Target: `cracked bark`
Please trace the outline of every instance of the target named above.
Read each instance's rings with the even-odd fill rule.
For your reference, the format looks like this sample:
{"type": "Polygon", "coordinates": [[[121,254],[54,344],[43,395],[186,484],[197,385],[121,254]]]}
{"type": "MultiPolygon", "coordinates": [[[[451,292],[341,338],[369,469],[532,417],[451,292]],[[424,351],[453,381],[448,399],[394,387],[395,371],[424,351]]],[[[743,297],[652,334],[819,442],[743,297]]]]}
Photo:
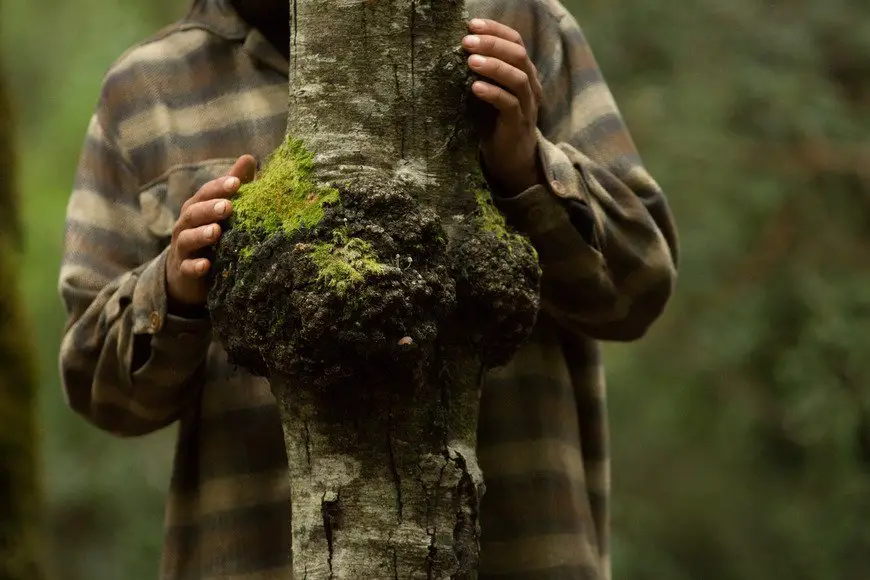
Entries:
{"type": "Polygon", "coordinates": [[[282,418],[291,484],[293,569],[297,579],[475,579],[479,549],[478,508],[484,485],[475,454],[480,383],[485,369],[506,362],[532,330],[537,312],[540,269],[530,242],[508,231],[495,216],[479,171],[466,58],[459,45],[467,27],[463,1],[455,0],[293,0],[292,11],[288,138],[314,154],[310,178],[332,187],[339,195],[313,226],[264,234],[230,227],[218,243],[209,305],[213,326],[232,359],[255,373],[268,377],[282,418]],[[369,245],[379,273],[362,276],[346,295],[320,282],[323,272],[305,253],[312,245],[334,240],[337,232],[369,245]]]}
{"type": "Polygon", "coordinates": [[[453,380],[447,385],[435,373],[409,378],[410,384],[393,385],[360,376],[357,393],[343,401],[327,401],[314,390],[295,388],[293,382],[272,376],[273,389],[278,395],[286,437],[292,492],[293,562],[297,574],[311,578],[396,578],[406,579],[475,578],[479,534],[477,511],[482,490],[482,475],[476,463],[474,431],[459,427],[458,417],[477,413],[477,379],[480,362],[472,356],[453,363],[455,376],[471,377],[471,381],[453,380]],[[309,426],[309,440],[295,436],[299,423],[309,426]],[[450,391],[451,408],[443,406],[443,391],[450,391]]]}
{"type": "MultiPolygon", "coordinates": [[[[483,486],[474,451],[481,358],[453,352],[449,370],[434,360],[407,376],[398,372],[396,385],[380,376],[358,376],[355,390],[344,401],[295,387],[291,377],[271,376],[271,383],[278,399],[285,431],[292,486],[293,568],[311,578],[474,578],[477,564],[477,510],[483,486]]],[[[293,1],[291,86],[288,134],[301,139],[316,153],[316,169],[319,180],[354,188],[376,188],[397,178],[423,202],[434,207],[448,229],[455,216],[474,212],[474,196],[456,194],[461,185],[458,177],[472,172],[477,164],[476,143],[456,128],[466,91],[464,57],[457,47],[466,27],[462,1],[388,0],[337,2],[330,0],[293,1]]]]}

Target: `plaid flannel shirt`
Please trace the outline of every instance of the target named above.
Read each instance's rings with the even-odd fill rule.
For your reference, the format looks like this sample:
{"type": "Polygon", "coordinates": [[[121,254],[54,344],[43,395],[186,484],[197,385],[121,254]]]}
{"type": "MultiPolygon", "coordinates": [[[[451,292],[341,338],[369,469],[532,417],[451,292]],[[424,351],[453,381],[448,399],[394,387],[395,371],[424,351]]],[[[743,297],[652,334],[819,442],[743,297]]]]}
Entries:
{"type": "MultiPolygon", "coordinates": [[[[200,0],[184,19],[126,52],[108,71],[87,134],[69,206],[59,287],[69,316],[60,355],[63,384],[70,407],[100,428],[122,437],[150,433],[178,420],[180,427],[166,514],[162,580],[257,580],[290,578],[289,495],[283,439],[275,403],[266,382],[230,365],[222,348],[213,340],[208,319],[184,319],[167,312],[165,264],[172,226],[184,201],[207,181],[225,173],[239,154],[251,153],[263,160],[282,140],[287,122],[287,60],[256,30],[239,18],[227,0],[200,0]]],[[[676,278],[677,245],[675,228],[662,191],[643,166],[577,22],[557,0],[469,0],[469,15],[492,18],[519,30],[542,77],[544,96],[539,125],[540,155],[547,181],[511,198],[494,196],[510,222],[528,235],[538,249],[543,268],[541,316],[532,337],[509,364],[488,374],[483,391],[479,433],[479,458],[488,486],[482,505],[482,577],[509,579],[609,579],[609,467],[605,385],[599,340],[634,340],[663,312],[676,278]]]]}

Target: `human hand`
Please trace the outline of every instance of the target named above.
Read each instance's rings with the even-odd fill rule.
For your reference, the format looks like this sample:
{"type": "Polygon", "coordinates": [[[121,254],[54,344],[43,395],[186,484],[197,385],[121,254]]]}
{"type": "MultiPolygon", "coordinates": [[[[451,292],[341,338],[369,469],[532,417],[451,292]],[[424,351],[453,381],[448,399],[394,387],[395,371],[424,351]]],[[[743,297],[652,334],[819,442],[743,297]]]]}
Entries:
{"type": "Polygon", "coordinates": [[[171,244],[166,264],[166,276],[167,292],[170,303],[183,307],[196,307],[204,304],[208,294],[207,274],[211,265],[210,259],[201,256],[202,251],[216,243],[222,232],[219,223],[231,216],[232,204],[229,198],[235,195],[241,183],[252,180],[256,169],[256,159],[250,155],[242,155],[226,175],[208,182],[183,204],[172,234],[171,244]]]}
{"type": "Polygon", "coordinates": [[[498,112],[493,129],[482,136],[481,151],[484,164],[494,179],[504,187],[508,195],[515,195],[544,180],[537,158],[537,120],[543,92],[537,69],[529,57],[520,34],[516,30],[492,20],[473,19],[469,23],[469,29],[473,34],[463,38],[463,46],[471,54],[468,59],[469,68],[491,82],[480,80],[473,83],[472,90],[477,97],[495,107],[498,112]]]}

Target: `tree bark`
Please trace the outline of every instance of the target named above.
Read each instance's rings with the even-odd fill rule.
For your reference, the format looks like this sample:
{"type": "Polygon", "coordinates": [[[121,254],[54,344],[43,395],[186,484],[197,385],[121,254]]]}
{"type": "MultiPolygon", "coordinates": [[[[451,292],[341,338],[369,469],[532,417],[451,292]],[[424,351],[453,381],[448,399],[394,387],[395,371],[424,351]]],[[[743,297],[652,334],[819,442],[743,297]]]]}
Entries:
{"type": "Polygon", "coordinates": [[[482,490],[482,477],[474,450],[478,403],[477,391],[481,365],[474,357],[455,358],[449,371],[464,380],[455,380],[442,376],[422,376],[407,386],[360,380],[361,396],[325,402],[310,390],[294,388],[294,382],[271,377],[274,392],[278,395],[290,468],[294,567],[297,578],[474,578],[478,560],[478,508],[482,490]]]}
{"type": "Polygon", "coordinates": [[[469,213],[474,209],[474,197],[462,194],[463,179],[477,167],[477,143],[469,136],[465,57],[458,43],[466,31],[464,2],[452,0],[373,0],[369,1],[291,0],[293,16],[291,35],[290,100],[287,133],[302,140],[317,154],[316,177],[327,182],[373,184],[381,187],[393,178],[414,189],[414,195],[424,204],[437,208],[442,219],[469,213]]]}
{"type": "MultiPolygon", "coordinates": [[[[294,569],[301,578],[427,578],[474,577],[478,556],[478,509],[483,480],[475,454],[479,380],[483,368],[478,356],[466,355],[452,360],[450,371],[429,365],[402,386],[376,376],[357,385],[364,395],[343,401],[323,401],[293,386],[293,381],[272,377],[285,428],[292,487],[294,569]]],[[[412,0],[337,2],[329,0],[293,0],[292,56],[288,132],[316,152],[315,179],[357,189],[382,188],[391,181],[401,182],[420,202],[436,209],[444,225],[475,210],[475,198],[461,193],[464,182],[456,177],[471,174],[476,164],[476,148],[464,125],[464,59],[456,44],[465,30],[463,2],[412,0]]]]}
{"type": "Polygon", "coordinates": [[[467,28],[464,2],[451,0],[292,0],[290,90],[287,139],[271,158],[257,182],[243,187],[236,201],[233,222],[219,243],[209,304],[215,329],[233,360],[270,380],[282,417],[291,480],[293,568],[297,579],[475,579],[479,553],[478,509],[484,486],[475,451],[480,384],[485,370],[508,360],[533,328],[537,313],[540,270],[530,242],[505,227],[479,171],[467,66],[459,43],[467,28]]]}
{"type": "Polygon", "coordinates": [[[31,346],[26,328],[17,286],[19,237],[19,229],[14,179],[14,164],[11,115],[2,78],[0,78],[0,193],[0,276],[0,529],[0,580],[34,580],[42,577],[38,564],[39,530],[39,499],[37,479],[35,409],[35,380],[31,346]]]}

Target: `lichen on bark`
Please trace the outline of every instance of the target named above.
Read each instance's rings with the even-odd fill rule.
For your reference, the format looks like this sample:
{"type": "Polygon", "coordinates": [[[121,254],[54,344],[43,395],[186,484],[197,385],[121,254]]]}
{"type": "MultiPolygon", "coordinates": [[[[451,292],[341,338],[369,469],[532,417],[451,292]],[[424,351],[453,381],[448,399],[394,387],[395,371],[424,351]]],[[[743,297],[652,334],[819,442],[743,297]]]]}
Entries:
{"type": "Polygon", "coordinates": [[[479,388],[485,370],[506,362],[529,334],[537,316],[540,271],[532,244],[505,225],[480,174],[464,56],[458,46],[465,29],[464,3],[451,0],[327,1],[293,2],[288,135],[255,182],[241,189],[233,217],[217,248],[209,305],[216,332],[233,361],[269,379],[282,416],[291,482],[294,572],[300,578],[475,578],[479,535],[478,506],[484,487],[475,452],[479,388]]]}

